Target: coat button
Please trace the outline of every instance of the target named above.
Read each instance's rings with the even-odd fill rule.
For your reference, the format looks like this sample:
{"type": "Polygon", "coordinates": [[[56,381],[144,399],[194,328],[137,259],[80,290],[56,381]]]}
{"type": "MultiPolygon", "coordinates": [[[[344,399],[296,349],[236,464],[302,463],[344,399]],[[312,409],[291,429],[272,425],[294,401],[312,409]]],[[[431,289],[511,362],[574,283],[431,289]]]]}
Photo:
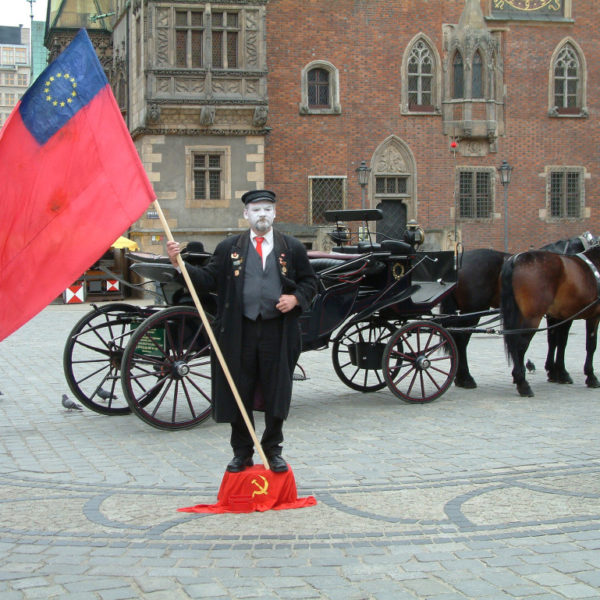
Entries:
{"type": "Polygon", "coordinates": [[[230,303],[225,303],[225,308],[229,308],[230,307],[230,303]]]}

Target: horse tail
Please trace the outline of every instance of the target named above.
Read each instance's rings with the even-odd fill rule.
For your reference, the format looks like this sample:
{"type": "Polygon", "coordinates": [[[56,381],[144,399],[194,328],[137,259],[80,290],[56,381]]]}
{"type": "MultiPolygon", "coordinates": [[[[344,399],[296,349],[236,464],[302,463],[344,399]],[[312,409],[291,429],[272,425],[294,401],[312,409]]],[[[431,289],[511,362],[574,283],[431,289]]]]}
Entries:
{"type": "MultiPolygon", "coordinates": [[[[501,292],[500,297],[500,310],[502,317],[504,331],[510,331],[519,328],[521,323],[521,313],[516,300],[512,283],[516,256],[512,256],[505,261],[502,267],[500,275],[501,292]]],[[[511,352],[516,342],[517,335],[505,334],[504,339],[505,351],[510,364],[511,361],[511,352]]]]}

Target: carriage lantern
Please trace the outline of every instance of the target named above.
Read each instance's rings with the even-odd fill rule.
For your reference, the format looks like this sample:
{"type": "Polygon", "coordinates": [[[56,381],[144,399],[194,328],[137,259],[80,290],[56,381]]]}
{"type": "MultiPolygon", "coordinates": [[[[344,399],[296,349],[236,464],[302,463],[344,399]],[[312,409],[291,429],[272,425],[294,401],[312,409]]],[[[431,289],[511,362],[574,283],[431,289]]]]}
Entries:
{"type": "Polygon", "coordinates": [[[404,241],[410,244],[413,249],[423,244],[424,240],[424,231],[417,222],[412,218],[407,224],[407,228],[405,232],[403,237],[404,241]]]}

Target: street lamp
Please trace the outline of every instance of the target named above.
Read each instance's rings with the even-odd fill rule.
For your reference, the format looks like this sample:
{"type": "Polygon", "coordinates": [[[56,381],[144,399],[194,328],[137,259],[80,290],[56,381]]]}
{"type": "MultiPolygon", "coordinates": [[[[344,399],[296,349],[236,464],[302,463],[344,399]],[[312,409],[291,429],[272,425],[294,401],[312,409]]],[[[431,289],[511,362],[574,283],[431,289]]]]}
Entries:
{"type": "Polygon", "coordinates": [[[366,161],[362,160],[359,166],[356,170],[357,175],[359,184],[361,186],[362,196],[362,201],[361,205],[362,209],[365,209],[365,189],[368,183],[369,179],[369,174],[372,170],[367,166],[366,161]]]}
{"type": "Polygon", "coordinates": [[[507,197],[508,193],[508,186],[511,180],[511,174],[513,169],[506,160],[503,160],[501,165],[497,169],[500,175],[500,181],[504,189],[504,251],[508,253],[508,201],[507,197]]]}

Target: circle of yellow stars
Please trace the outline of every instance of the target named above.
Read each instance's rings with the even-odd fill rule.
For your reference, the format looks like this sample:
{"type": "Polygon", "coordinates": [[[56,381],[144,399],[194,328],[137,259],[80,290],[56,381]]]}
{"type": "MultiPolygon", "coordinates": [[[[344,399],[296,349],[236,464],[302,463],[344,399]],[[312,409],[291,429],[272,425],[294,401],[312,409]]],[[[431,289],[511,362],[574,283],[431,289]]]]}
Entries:
{"type": "Polygon", "coordinates": [[[46,101],[50,102],[54,106],[64,107],[72,103],[77,94],[76,88],[77,86],[77,82],[75,78],[68,73],[57,72],[55,76],[50,76],[45,83],[44,92],[46,95],[46,101]],[[61,80],[61,79],[71,86],[72,89],[68,97],[61,99],[53,97],[51,90],[53,83],[61,80]]]}

